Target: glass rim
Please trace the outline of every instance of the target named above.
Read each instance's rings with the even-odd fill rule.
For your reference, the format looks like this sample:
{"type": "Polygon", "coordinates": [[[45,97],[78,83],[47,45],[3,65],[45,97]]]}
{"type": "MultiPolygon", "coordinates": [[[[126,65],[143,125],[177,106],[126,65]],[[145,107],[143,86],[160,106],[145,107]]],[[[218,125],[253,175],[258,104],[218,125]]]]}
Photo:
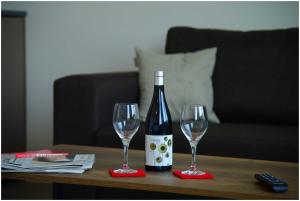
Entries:
{"type": "Polygon", "coordinates": [[[119,103],[115,103],[115,105],[138,105],[138,103],[122,102],[117,102],[119,103]]]}
{"type": "Polygon", "coordinates": [[[206,106],[202,104],[184,104],[183,107],[191,107],[189,108],[201,107],[206,108],[206,106]]]}

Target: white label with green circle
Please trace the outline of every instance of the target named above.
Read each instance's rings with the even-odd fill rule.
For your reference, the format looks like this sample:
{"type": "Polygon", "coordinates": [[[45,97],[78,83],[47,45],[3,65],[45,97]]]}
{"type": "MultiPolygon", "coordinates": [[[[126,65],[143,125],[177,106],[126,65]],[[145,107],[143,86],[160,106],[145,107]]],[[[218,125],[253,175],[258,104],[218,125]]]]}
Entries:
{"type": "Polygon", "coordinates": [[[172,159],[173,145],[173,135],[145,135],[145,165],[154,166],[168,166],[172,165],[173,157],[172,159]]]}

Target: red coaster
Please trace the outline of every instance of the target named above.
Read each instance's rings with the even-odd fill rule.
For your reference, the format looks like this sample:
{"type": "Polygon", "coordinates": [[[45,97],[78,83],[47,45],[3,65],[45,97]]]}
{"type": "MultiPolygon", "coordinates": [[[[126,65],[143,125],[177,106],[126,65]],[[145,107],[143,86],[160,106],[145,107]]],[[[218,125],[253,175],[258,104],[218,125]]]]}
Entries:
{"type": "Polygon", "coordinates": [[[214,177],[214,175],[210,173],[206,172],[205,174],[201,175],[190,175],[182,174],[181,171],[177,170],[173,171],[173,174],[178,177],[182,179],[213,179],[214,177]]]}
{"type": "Polygon", "coordinates": [[[137,169],[137,172],[135,173],[117,173],[113,172],[113,169],[109,169],[109,174],[113,177],[142,177],[146,176],[145,172],[141,169],[137,169]]]}

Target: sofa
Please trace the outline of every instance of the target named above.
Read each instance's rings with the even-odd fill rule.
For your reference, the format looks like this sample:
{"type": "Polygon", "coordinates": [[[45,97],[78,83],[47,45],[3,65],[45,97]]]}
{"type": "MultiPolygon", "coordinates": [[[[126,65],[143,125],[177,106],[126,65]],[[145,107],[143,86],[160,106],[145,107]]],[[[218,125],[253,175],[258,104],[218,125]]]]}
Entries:
{"type": "MultiPolygon", "coordinates": [[[[221,122],[220,124],[210,123],[206,134],[199,143],[197,150],[197,154],[247,158],[263,160],[298,162],[299,136],[298,112],[299,108],[298,86],[299,80],[298,47],[298,28],[282,29],[278,30],[238,31],[203,29],[199,29],[188,27],[173,27],[168,30],[166,40],[165,53],[170,54],[192,52],[212,47],[218,47],[214,72],[212,77],[214,96],[214,110],[221,122]]],[[[116,134],[112,125],[112,116],[114,104],[118,102],[139,102],[139,72],[104,73],[65,76],[54,81],[54,144],[71,144],[122,148],[121,141],[116,134]]],[[[190,153],[190,148],[187,141],[182,133],[178,122],[173,122],[174,152],[190,153]]],[[[144,122],[142,122],[140,128],[130,143],[130,149],[144,149],[144,122]]]]}
{"type": "MultiPolygon", "coordinates": [[[[214,110],[222,123],[218,124],[210,124],[207,132],[199,144],[197,152],[199,154],[282,161],[298,162],[298,73],[299,69],[298,62],[298,28],[285,29],[281,30],[253,31],[248,32],[191,28],[187,27],[173,27],[168,30],[165,50],[166,54],[192,52],[216,46],[218,49],[213,77],[214,103],[214,110]]],[[[107,73],[76,75],[67,76],[56,80],[54,84],[54,144],[72,144],[111,147],[121,147],[122,145],[112,126],[112,113],[115,102],[139,102],[139,92],[138,72],[121,72],[119,73],[107,73]]],[[[174,152],[190,153],[190,148],[180,129],[178,122],[173,122],[174,138],[174,152]]],[[[144,149],[144,123],[142,122],[139,130],[134,137],[130,145],[130,149],[144,149]]]]}

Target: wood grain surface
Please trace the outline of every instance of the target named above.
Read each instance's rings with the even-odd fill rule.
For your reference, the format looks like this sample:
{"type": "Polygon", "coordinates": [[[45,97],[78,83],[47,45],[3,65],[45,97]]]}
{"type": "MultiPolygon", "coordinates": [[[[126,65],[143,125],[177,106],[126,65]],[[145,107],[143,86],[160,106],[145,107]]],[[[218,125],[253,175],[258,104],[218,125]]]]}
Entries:
{"type": "MultiPolygon", "coordinates": [[[[197,157],[198,167],[203,170],[207,170],[215,175],[215,178],[211,180],[183,180],[173,176],[171,171],[165,172],[147,172],[147,177],[133,178],[113,178],[108,173],[108,168],[120,168],[123,158],[123,150],[111,148],[80,146],[76,145],[56,145],[51,149],[68,151],[71,153],[96,153],[96,161],[92,169],[82,174],[43,174],[21,173],[2,173],[2,179],[15,179],[39,182],[50,182],[98,186],[152,191],[165,192],[221,198],[238,199],[298,199],[298,181],[299,177],[298,172],[298,163],[277,162],[271,161],[244,159],[198,155],[197,157]],[[254,179],[254,174],[268,172],[288,182],[289,188],[288,192],[284,193],[274,193],[267,190],[254,179]]],[[[129,165],[133,168],[143,168],[144,160],[144,151],[129,149],[129,165]]],[[[187,169],[190,163],[191,155],[174,153],[173,170],[180,170],[187,169]]]]}

